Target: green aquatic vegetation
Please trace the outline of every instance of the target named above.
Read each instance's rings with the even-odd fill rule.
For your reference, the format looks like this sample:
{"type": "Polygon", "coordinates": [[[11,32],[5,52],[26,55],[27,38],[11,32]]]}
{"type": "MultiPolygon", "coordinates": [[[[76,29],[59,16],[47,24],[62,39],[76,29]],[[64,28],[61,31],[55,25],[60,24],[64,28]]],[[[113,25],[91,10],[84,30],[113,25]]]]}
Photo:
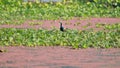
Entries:
{"type": "Polygon", "coordinates": [[[116,23],[118,24],[108,24],[104,26],[105,29],[112,30],[118,29],[119,31],[120,27],[120,24],[116,23]]]}
{"type": "Polygon", "coordinates": [[[42,22],[31,22],[28,24],[33,25],[42,25],[44,23],[42,22]]]}
{"type": "Polygon", "coordinates": [[[67,29],[63,32],[59,31],[61,30],[53,29],[49,30],[39,29],[38,30],[32,29],[21,29],[11,28],[7,29],[9,28],[4,28],[0,29],[0,45],[3,46],[70,46],[74,48],[91,48],[89,47],[96,48],[111,48],[111,47],[115,48],[119,48],[120,46],[120,33],[119,35],[120,31],[120,25],[119,27],[117,26],[110,30],[106,32],[107,31],[101,31],[95,32],[92,30],[83,30],[81,31],[77,30],[73,30],[67,29]]]}
{"type": "Polygon", "coordinates": [[[119,23],[113,24],[106,24],[98,23],[97,25],[96,23],[96,28],[104,28],[104,30],[111,30],[109,31],[115,30],[119,30],[120,28],[120,24],[119,23]]]}
{"type": "MultiPolygon", "coordinates": [[[[22,2],[22,0],[0,0],[0,24],[20,24],[25,22],[23,21],[30,20],[53,20],[62,19],[66,20],[71,19],[74,17],[120,17],[120,13],[119,9],[120,10],[119,6],[115,8],[111,7],[112,6],[107,7],[103,6],[106,4],[102,4],[97,2],[87,2],[89,3],[85,2],[85,3],[80,2],[76,2],[72,1],[74,2],[68,4],[64,3],[45,3],[29,2],[22,2]]],[[[118,1],[117,3],[119,3],[118,1]]]]}

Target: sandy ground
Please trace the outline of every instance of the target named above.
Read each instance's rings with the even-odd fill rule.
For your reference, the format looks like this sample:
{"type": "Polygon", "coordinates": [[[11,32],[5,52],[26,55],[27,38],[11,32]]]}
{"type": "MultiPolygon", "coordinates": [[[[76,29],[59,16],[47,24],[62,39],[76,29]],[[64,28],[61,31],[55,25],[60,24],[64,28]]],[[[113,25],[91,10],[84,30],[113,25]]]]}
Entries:
{"type": "Polygon", "coordinates": [[[80,19],[74,18],[76,19],[66,20],[29,20],[24,22],[23,24],[19,25],[8,24],[0,25],[0,28],[29,28],[40,29],[38,28],[48,29],[57,28],[58,29],[60,24],[58,23],[61,22],[62,22],[65,29],[67,28],[70,29],[74,29],[81,30],[93,28],[96,30],[102,29],[100,28],[96,28],[96,24],[100,23],[103,24],[111,24],[120,23],[120,18],[94,18],[80,19]]]}
{"type": "Polygon", "coordinates": [[[86,49],[71,49],[67,47],[53,46],[55,47],[42,47],[44,46],[36,47],[26,47],[21,46],[17,47],[0,47],[0,49],[4,49],[5,51],[5,49],[8,51],[1,53],[0,54],[0,68],[119,68],[120,66],[120,49],[115,48],[109,49],[97,49],[93,48],[95,49],[90,48],[86,49]]]}

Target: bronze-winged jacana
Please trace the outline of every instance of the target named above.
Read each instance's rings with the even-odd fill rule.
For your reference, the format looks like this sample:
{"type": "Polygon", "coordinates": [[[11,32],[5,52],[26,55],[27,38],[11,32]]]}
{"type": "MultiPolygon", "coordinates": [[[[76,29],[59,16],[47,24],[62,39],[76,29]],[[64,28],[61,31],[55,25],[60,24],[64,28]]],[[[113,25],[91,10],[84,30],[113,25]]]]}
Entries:
{"type": "Polygon", "coordinates": [[[60,31],[64,31],[64,28],[61,21],[60,23],[60,31]]]}

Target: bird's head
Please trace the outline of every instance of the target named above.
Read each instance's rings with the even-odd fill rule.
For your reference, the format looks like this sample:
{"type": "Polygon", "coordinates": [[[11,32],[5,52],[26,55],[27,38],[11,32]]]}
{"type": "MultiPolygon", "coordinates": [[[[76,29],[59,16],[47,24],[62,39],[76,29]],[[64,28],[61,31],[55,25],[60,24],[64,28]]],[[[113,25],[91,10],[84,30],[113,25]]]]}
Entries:
{"type": "Polygon", "coordinates": [[[59,22],[61,26],[62,26],[62,22],[59,22]]]}

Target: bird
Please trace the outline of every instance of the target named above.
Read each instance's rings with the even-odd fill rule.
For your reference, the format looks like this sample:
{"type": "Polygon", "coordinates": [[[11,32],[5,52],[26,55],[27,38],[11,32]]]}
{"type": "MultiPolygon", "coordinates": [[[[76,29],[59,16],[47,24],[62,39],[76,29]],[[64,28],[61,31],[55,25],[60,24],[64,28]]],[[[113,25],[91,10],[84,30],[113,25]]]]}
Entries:
{"type": "Polygon", "coordinates": [[[64,31],[64,28],[61,21],[60,23],[60,31],[64,31]]]}

